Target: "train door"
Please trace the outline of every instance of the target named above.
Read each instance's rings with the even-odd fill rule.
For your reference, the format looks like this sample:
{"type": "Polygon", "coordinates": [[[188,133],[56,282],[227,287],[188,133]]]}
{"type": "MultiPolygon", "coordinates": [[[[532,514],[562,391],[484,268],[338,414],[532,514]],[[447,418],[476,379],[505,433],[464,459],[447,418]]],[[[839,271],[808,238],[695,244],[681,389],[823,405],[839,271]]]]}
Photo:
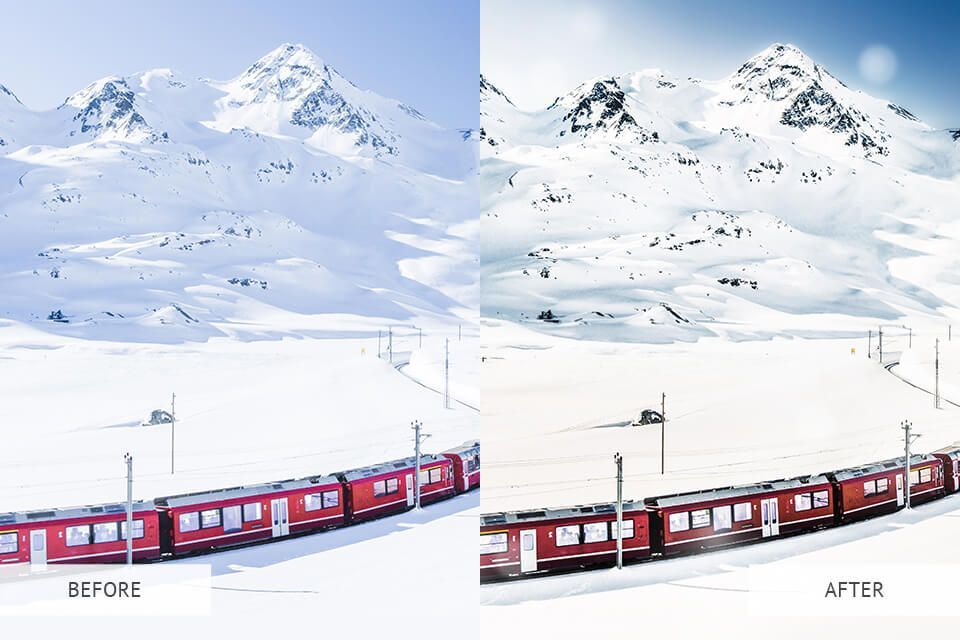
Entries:
{"type": "Polygon", "coordinates": [[[31,565],[45,566],[47,562],[46,530],[34,530],[30,532],[30,561],[31,565]]]}
{"type": "Polygon", "coordinates": [[[762,537],[779,536],[779,525],[778,502],[777,498],[766,498],[761,500],[762,532],[762,537]]]}
{"type": "Polygon", "coordinates": [[[415,495],[414,497],[414,485],[413,474],[406,474],[406,498],[407,506],[411,508],[414,504],[415,495]]]}
{"type": "Polygon", "coordinates": [[[278,499],[272,499],[271,503],[272,527],[272,533],[273,537],[289,536],[288,505],[288,498],[280,498],[278,499]]]}
{"type": "Polygon", "coordinates": [[[960,490],[960,463],[956,460],[952,460],[952,474],[953,482],[951,488],[953,492],[960,490]]]}
{"type": "Polygon", "coordinates": [[[537,570],[536,530],[524,530],[520,532],[520,557],[521,573],[532,572],[537,570]]]}
{"type": "Polygon", "coordinates": [[[903,474],[897,474],[896,477],[897,504],[898,508],[904,506],[905,502],[903,474]]]}

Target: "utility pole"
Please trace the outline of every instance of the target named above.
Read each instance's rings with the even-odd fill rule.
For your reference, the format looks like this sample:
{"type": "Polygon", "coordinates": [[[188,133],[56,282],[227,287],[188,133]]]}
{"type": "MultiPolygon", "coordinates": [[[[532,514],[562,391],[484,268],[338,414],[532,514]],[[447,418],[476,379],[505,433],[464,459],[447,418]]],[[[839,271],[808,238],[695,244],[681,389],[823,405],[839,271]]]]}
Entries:
{"type": "Polygon", "coordinates": [[[392,339],[392,327],[388,327],[388,343],[389,361],[392,365],[393,360],[392,339]]]}
{"type": "Polygon", "coordinates": [[[175,471],[175,424],[176,420],[175,413],[175,393],[173,393],[171,403],[171,475],[174,475],[175,471]]]}
{"type": "Polygon", "coordinates": [[[133,493],[132,456],[127,452],[124,458],[127,469],[127,487],[126,510],[126,523],[127,527],[126,544],[126,564],[131,565],[133,561],[133,493]]]}
{"type": "Polygon", "coordinates": [[[445,376],[444,399],[444,408],[449,409],[450,407],[449,380],[449,340],[448,337],[445,341],[445,370],[444,368],[445,376]]]}
{"type": "Polygon", "coordinates": [[[905,433],[905,461],[904,465],[905,483],[905,505],[906,509],[911,509],[911,504],[910,473],[911,472],[910,455],[910,445],[912,440],[920,437],[920,434],[911,434],[912,423],[905,419],[902,423],[902,428],[905,433]]]}
{"type": "Polygon", "coordinates": [[[872,359],[872,329],[868,331],[868,348],[867,352],[868,356],[868,359],[872,359]]]}
{"type": "Polygon", "coordinates": [[[458,341],[462,341],[462,324],[458,324],[458,341]]]}
{"type": "Polygon", "coordinates": [[[879,340],[879,358],[880,364],[883,364],[883,336],[882,327],[878,328],[879,340]]]}
{"type": "Polygon", "coordinates": [[[377,355],[378,359],[381,358],[381,348],[382,334],[382,330],[378,330],[378,344],[377,355]]]}
{"type": "Polygon", "coordinates": [[[418,348],[422,348],[422,328],[418,327],[419,336],[418,341],[418,348]]]}
{"type": "Polygon", "coordinates": [[[939,339],[936,339],[935,344],[935,408],[941,408],[941,403],[939,387],[939,373],[940,369],[939,362],[939,339]]]}
{"type": "Polygon", "coordinates": [[[617,501],[616,506],[617,528],[616,526],[617,536],[616,563],[618,569],[622,569],[622,565],[623,513],[622,487],[623,483],[622,456],[618,451],[614,456],[614,460],[617,468],[617,501]]]}
{"type": "Polygon", "coordinates": [[[415,480],[414,484],[415,510],[420,510],[421,506],[421,493],[420,470],[421,457],[420,448],[422,438],[429,437],[429,434],[421,434],[422,424],[420,421],[413,421],[411,428],[415,433],[415,480]]]}
{"type": "Polygon", "coordinates": [[[661,475],[665,475],[665,426],[666,422],[665,401],[665,393],[662,393],[661,406],[661,475]]]}
{"type": "Polygon", "coordinates": [[[912,348],[912,327],[907,329],[909,330],[909,337],[908,348],[912,348]]]}

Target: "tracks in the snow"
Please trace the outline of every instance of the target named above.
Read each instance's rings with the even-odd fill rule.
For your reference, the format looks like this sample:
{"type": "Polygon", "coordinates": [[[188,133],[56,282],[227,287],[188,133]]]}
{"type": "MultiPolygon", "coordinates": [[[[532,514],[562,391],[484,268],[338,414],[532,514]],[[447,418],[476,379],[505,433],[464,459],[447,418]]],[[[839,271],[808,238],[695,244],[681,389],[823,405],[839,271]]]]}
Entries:
{"type": "MultiPolygon", "coordinates": [[[[933,396],[934,392],[929,390],[914,383],[895,372],[894,368],[900,364],[899,360],[883,365],[886,370],[901,381],[929,395],[933,396]]],[[[955,407],[960,408],[960,403],[954,402],[946,398],[941,395],[941,401],[942,401],[955,407]]]]}

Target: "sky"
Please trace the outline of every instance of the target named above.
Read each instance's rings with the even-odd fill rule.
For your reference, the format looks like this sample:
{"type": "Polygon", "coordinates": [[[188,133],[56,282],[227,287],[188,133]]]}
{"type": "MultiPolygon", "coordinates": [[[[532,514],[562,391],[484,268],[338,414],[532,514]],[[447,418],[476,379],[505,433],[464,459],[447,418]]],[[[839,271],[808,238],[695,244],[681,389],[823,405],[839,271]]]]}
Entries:
{"type": "Polygon", "coordinates": [[[769,3],[745,0],[656,2],[641,0],[483,0],[481,11],[481,67],[483,74],[521,108],[530,110],[543,108],[559,95],[596,76],[618,74],[653,67],[678,76],[715,80],[735,72],[742,63],[774,42],[794,44],[850,87],[905,106],[934,128],[960,127],[960,83],[957,78],[960,61],[960,2],[953,0],[928,0],[916,3],[886,0],[806,0],[800,3],[769,3]]]}
{"type": "Polygon", "coordinates": [[[272,0],[219,2],[198,0],[165,0],[161,2],[39,0],[32,2],[3,2],[3,32],[0,38],[0,83],[13,91],[24,104],[33,109],[51,109],[62,103],[68,96],[96,80],[109,75],[126,75],[153,68],[171,68],[188,76],[228,79],[239,74],[264,54],[285,42],[304,44],[354,84],[408,104],[438,123],[451,128],[478,127],[479,6],[477,1],[272,0]]]}

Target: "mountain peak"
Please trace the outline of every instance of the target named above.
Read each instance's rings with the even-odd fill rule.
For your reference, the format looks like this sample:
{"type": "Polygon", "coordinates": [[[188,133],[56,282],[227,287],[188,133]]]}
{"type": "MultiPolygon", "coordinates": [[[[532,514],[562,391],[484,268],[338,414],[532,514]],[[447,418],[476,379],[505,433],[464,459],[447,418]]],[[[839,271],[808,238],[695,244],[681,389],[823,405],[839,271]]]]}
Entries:
{"type": "Polygon", "coordinates": [[[508,96],[492,83],[487,80],[481,72],[480,77],[480,98],[481,102],[491,99],[494,96],[498,96],[509,104],[515,106],[508,96]]]}

